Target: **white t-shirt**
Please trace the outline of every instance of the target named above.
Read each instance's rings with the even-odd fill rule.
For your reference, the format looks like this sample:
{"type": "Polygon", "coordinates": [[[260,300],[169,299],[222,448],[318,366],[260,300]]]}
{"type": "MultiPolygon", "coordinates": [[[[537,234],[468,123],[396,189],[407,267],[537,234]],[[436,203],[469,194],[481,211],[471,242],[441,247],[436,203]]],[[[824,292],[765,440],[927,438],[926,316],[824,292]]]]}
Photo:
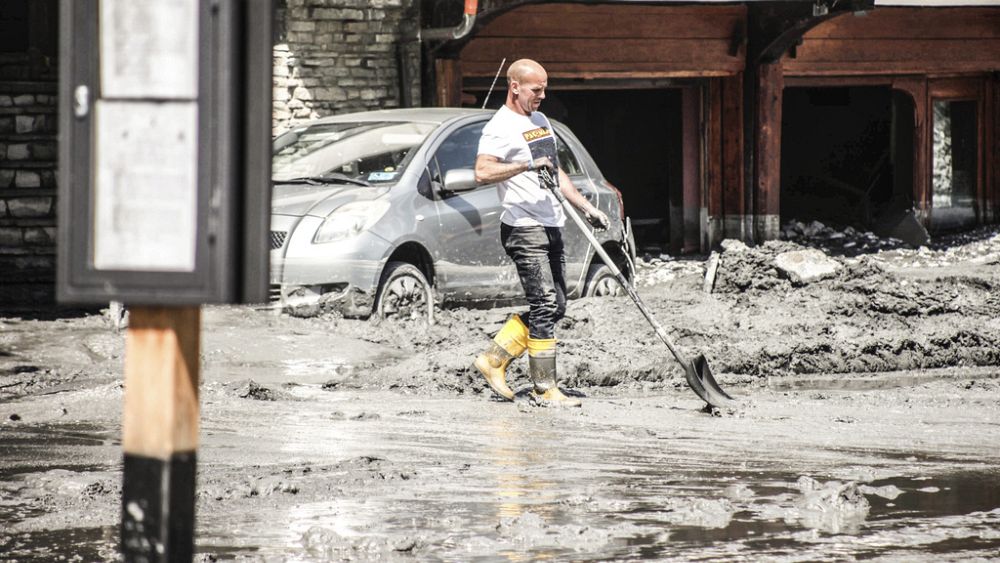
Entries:
{"type": "MultiPolygon", "coordinates": [[[[546,155],[556,164],[556,138],[551,124],[544,114],[537,111],[528,116],[521,115],[503,105],[484,127],[477,153],[494,156],[504,162],[527,162],[546,155]]],[[[565,222],[565,215],[558,201],[550,191],[541,187],[537,171],[526,171],[497,184],[499,196],[504,208],[500,221],[511,226],[537,226],[562,227],[565,222]]]]}

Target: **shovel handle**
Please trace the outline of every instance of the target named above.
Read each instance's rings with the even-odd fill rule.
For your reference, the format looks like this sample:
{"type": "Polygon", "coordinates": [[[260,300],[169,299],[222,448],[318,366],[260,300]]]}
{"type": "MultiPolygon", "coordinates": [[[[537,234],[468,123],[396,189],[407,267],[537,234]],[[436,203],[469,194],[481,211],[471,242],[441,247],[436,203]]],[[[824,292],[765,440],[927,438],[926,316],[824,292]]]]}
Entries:
{"type": "Polygon", "coordinates": [[[579,228],[596,252],[613,273],[619,283],[625,290],[654,330],[656,334],[667,347],[677,361],[683,366],[687,366],[689,362],[676,348],[664,329],[644,304],[632,286],[625,277],[597,240],[588,226],[561,192],[557,184],[552,181],[550,172],[546,171],[546,175],[550,176],[547,182],[543,177],[543,184],[551,190],[568,215],[579,228]]]}

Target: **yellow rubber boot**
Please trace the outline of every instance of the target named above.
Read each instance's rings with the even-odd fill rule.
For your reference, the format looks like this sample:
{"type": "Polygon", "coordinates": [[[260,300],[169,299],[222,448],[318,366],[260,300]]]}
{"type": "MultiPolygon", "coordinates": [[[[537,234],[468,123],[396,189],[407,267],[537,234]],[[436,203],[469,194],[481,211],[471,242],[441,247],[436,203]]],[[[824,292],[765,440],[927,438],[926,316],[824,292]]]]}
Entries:
{"type": "Polygon", "coordinates": [[[556,339],[534,339],[528,338],[529,362],[529,373],[534,385],[531,396],[532,401],[536,404],[543,406],[578,407],[582,405],[580,400],[569,397],[562,393],[557,384],[556,371],[556,339]]]}
{"type": "Polygon", "coordinates": [[[483,375],[492,390],[498,395],[509,401],[513,401],[514,393],[508,386],[506,382],[506,370],[511,361],[522,355],[527,348],[528,342],[528,329],[519,316],[514,314],[494,337],[489,348],[476,358],[474,365],[483,375]]]}

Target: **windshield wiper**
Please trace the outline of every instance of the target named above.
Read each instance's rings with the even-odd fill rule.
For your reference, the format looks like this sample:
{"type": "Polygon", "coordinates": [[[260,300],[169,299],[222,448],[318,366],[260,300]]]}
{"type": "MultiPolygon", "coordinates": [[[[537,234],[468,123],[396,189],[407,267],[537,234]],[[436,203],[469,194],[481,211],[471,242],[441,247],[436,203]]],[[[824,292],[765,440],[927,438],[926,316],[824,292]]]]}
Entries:
{"type": "Polygon", "coordinates": [[[301,184],[322,185],[337,184],[344,183],[363,186],[371,186],[370,182],[338,173],[327,173],[319,175],[278,180],[274,180],[275,183],[288,184],[301,184]]]}

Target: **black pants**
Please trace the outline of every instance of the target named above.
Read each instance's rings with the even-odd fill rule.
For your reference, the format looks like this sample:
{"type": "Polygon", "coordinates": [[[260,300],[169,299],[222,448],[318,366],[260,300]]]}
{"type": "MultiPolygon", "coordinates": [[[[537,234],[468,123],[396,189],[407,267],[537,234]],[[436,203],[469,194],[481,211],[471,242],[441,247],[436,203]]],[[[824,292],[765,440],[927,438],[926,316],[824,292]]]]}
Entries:
{"type": "Polygon", "coordinates": [[[536,226],[526,227],[514,227],[501,223],[501,242],[507,254],[514,262],[529,305],[527,324],[529,328],[529,336],[534,339],[547,339],[554,338],[554,326],[563,317],[566,309],[565,257],[561,228],[536,226]]]}

